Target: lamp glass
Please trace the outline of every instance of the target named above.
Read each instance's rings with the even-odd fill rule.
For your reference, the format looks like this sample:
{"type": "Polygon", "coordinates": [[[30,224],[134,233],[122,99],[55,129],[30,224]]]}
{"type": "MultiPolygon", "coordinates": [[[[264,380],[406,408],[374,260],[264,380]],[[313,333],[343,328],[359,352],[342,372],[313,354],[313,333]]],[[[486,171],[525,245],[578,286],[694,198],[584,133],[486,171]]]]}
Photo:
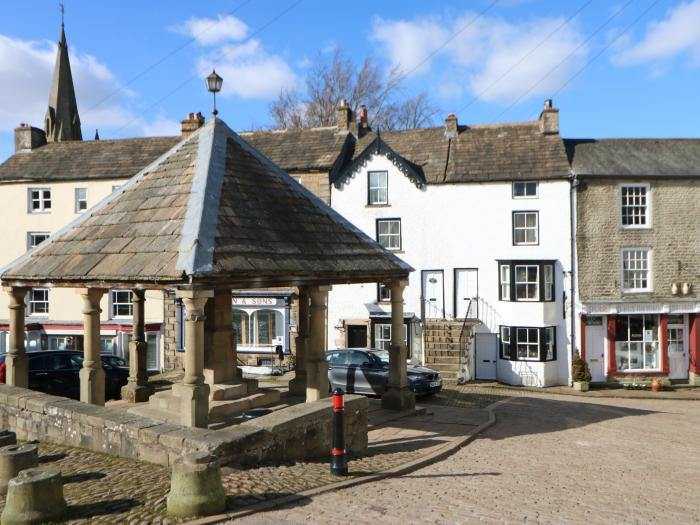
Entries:
{"type": "Polygon", "coordinates": [[[222,87],[223,81],[222,76],[221,78],[214,69],[213,72],[206,78],[207,88],[209,92],[215,93],[220,91],[222,87]]]}

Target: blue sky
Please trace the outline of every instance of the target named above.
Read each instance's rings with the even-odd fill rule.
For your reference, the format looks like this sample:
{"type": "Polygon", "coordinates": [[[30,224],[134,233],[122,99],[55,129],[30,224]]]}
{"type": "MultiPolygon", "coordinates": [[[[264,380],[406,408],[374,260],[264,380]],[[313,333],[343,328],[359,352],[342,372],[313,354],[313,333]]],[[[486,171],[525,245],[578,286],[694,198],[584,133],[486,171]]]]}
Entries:
{"type": "MultiPolygon", "coordinates": [[[[235,129],[250,129],[269,125],[268,107],[281,88],[300,88],[311,61],[339,46],[358,62],[371,54],[386,73],[397,64],[407,75],[400,88],[409,96],[426,90],[443,116],[455,111],[461,123],[487,123],[535,119],[544,99],[552,97],[560,112],[562,135],[570,137],[700,137],[698,93],[700,68],[700,0],[573,0],[569,1],[505,0],[360,0],[344,3],[321,0],[275,0],[141,1],[99,2],[84,0],[66,0],[66,25],[84,137],[92,137],[98,127],[102,138],[178,133],[179,121],[190,111],[210,112],[212,103],[201,79],[215,66],[224,78],[224,91],[219,99],[220,116],[235,129]]],[[[12,129],[23,121],[42,127],[60,25],[58,2],[8,2],[0,20],[0,161],[13,153],[12,129]]]]}

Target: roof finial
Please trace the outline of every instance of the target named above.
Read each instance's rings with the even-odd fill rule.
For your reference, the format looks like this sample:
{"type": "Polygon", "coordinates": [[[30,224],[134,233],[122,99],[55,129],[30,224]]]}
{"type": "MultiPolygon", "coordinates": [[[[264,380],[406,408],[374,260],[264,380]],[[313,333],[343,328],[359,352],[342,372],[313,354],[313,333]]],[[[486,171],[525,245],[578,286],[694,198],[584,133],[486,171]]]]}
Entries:
{"type": "Polygon", "coordinates": [[[64,21],[65,7],[63,2],[60,2],[59,5],[60,10],[61,14],[61,22],[62,28],[64,25],[64,21]]]}

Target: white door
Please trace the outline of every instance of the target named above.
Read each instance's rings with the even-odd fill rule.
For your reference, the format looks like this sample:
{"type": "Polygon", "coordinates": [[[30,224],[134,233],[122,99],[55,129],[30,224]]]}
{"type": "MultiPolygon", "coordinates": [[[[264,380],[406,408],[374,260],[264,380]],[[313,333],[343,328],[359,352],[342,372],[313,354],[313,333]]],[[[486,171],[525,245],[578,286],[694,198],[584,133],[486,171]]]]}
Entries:
{"type": "Polygon", "coordinates": [[[595,317],[588,317],[586,321],[586,329],[585,340],[586,348],[585,352],[587,361],[591,375],[591,382],[605,382],[605,357],[604,352],[605,334],[603,328],[603,321],[602,317],[597,316],[595,317]]]}
{"type": "Polygon", "coordinates": [[[459,319],[470,318],[477,318],[478,287],[478,269],[457,269],[455,272],[455,317],[459,319]]]}
{"type": "Polygon", "coordinates": [[[422,286],[424,302],[424,311],[426,319],[444,319],[444,297],[443,274],[442,270],[427,270],[422,273],[423,282],[422,286]]]}
{"type": "Polygon", "coordinates": [[[669,363],[669,379],[687,379],[689,376],[689,358],[688,353],[685,347],[685,332],[683,324],[668,324],[668,341],[669,363]]]}
{"type": "Polygon", "coordinates": [[[476,363],[475,370],[476,379],[489,380],[496,380],[497,374],[498,339],[496,334],[481,334],[479,333],[475,335],[475,359],[476,363]]]}

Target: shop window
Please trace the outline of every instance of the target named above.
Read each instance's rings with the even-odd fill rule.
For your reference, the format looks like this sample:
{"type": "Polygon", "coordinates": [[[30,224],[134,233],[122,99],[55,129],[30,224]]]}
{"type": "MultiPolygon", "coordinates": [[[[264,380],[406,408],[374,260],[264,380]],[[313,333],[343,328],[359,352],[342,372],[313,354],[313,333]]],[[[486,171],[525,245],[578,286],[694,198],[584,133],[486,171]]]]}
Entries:
{"type": "Polygon", "coordinates": [[[549,302],[555,300],[554,266],[554,261],[499,261],[499,300],[504,301],[549,302]]]}
{"type": "Polygon", "coordinates": [[[551,361],[556,360],[556,327],[523,327],[501,326],[499,330],[500,334],[500,359],[516,361],[551,361]]]}
{"type": "Polygon", "coordinates": [[[537,245],[539,241],[539,237],[538,232],[539,228],[538,211],[519,211],[513,213],[512,217],[513,227],[513,245],[537,245]]]}
{"type": "Polygon", "coordinates": [[[110,292],[111,314],[111,318],[121,318],[132,317],[133,314],[132,309],[132,292],[128,290],[113,290],[110,292]]]}
{"type": "Polygon", "coordinates": [[[100,350],[102,354],[110,354],[112,355],[117,353],[117,336],[113,335],[100,335],[100,350]]]}
{"type": "Polygon", "coordinates": [[[253,341],[255,346],[268,346],[278,344],[278,341],[283,338],[284,321],[283,316],[279,311],[265,309],[254,311],[250,320],[254,330],[254,337],[253,341]]]}
{"type": "Polygon", "coordinates": [[[377,219],[377,242],[383,247],[388,250],[401,250],[401,219],[377,219]]]}
{"type": "Polygon", "coordinates": [[[66,350],[83,351],[83,335],[57,335],[51,334],[46,337],[46,350],[66,350]]]}
{"type": "Polygon", "coordinates": [[[233,319],[236,341],[238,345],[247,346],[251,346],[250,333],[250,317],[246,311],[238,309],[233,309],[233,319]]]}
{"type": "Polygon", "coordinates": [[[636,184],[634,185],[624,185],[620,186],[621,207],[621,224],[623,228],[644,228],[649,227],[649,190],[650,188],[648,184],[636,184]]]}
{"type": "Polygon", "coordinates": [[[384,205],[388,204],[388,173],[385,171],[370,171],[368,174],[368,205],[384,205]]]}
{"type": "Polygon", "coordinates": [[[658,315],[623,315],[616,318],[616,362],[618,371],[656,370],[660,368],[659,352],[658,315]]]}

